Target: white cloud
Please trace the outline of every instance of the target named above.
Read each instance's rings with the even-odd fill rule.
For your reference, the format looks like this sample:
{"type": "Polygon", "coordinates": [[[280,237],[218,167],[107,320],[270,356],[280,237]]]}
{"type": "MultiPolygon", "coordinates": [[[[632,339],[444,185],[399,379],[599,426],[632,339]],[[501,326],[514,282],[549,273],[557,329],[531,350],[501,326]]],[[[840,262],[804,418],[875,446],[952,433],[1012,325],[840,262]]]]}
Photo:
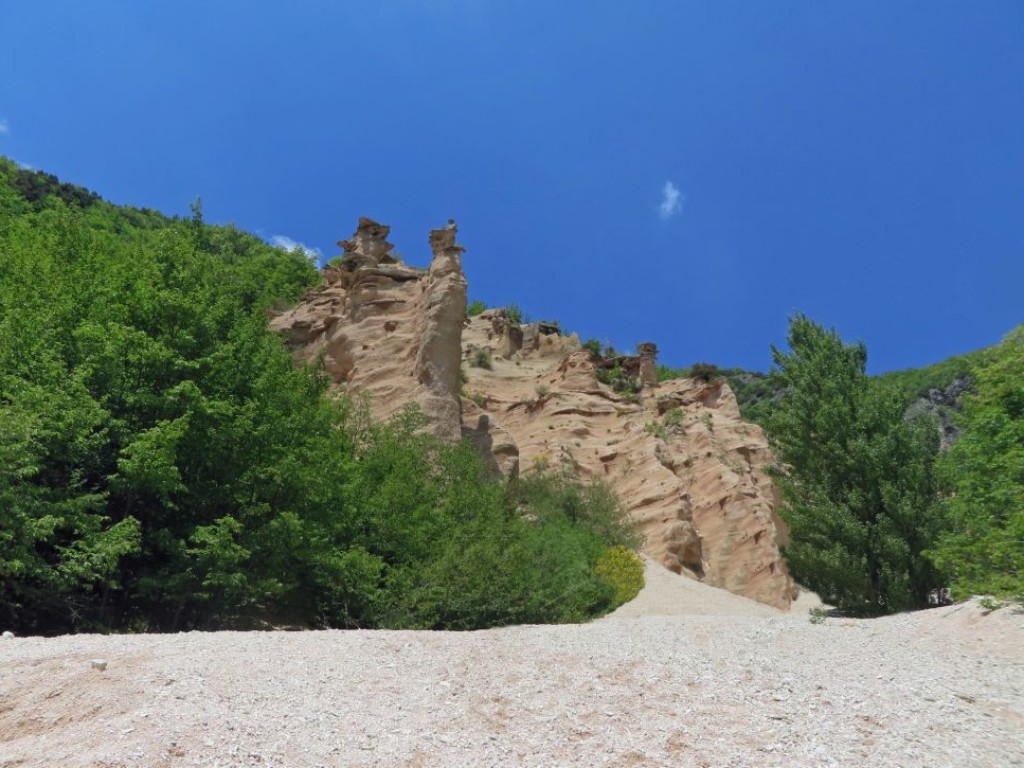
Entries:
{"type": "Polygon", "coordinates": [[[8,121],[4,119],[0,119],[0,135],[3,135],[9,133],[9,125],[8,121]]]}
{"type": "Polygon", "coordinates": [[[312,261],[318,261],[322,255],[320,248],[311,247],[286,236],[280,235],[275,235],[270,238],[270,242],[275,246],[291,251],[297,248],[302,250],[312,261]]]}
{"type": "Polygon", "coordinates": [[[662,189],[662,200],[658,207],[658,214],[663,220],[667,220],[681,212],[683,203],[685,199],[676,185],[670,181],[666,181],[662,189]]]}

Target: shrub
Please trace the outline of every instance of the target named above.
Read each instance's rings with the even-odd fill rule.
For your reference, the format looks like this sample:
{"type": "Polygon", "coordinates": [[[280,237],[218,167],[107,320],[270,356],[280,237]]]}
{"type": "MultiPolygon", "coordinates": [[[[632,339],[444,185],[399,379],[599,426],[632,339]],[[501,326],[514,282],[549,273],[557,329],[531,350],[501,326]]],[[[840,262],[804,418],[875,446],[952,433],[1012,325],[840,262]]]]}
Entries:
{"type": "Polygon", "coordinates": [[[637,403],[640,398],[628,396],[635,395],[640,391],[641,386],[637,379],[628,375],[617,361],[611,368],[597,368],[596,375],[598,381],[609,386],[616,392],[624,395],[626,400],[637,403]]]}
{"type": "Polygon", "coordinates": [[[697,362],[690,366],[689,375],[707,381],[712,379],[721,375],[721,370],[713,364],[701,362],[697,362]]]}
{"type": "MultiPolygon", "coordinates": [[[[588,486],[563,474],[543,473],[529,478],[521,478],[504,487],[483,481],[451,486],[439,511],[413,521],[428,533],[437,526],[428,538],[415,537],[422,558],[392,569],[383,577],[386,587],[376,624],[396,628],[466,629],[522,623],[583,621],[611,610],[637,592],[636,564],[631,561],[628,549],[637,539],[625,520],[623,508],[605,485],[588,486]]],[[[445,462],[465,481],[483,468],[481,460],[465,445],[451,453],[441,447],[445,462]]],[[[414,495],[431,486],[412,480],[414,495]]]]}
{"type": "Polygon", "coordinates": [[[598,560],[594,568],[596,574],[607,584],[613,588],[616,602],[620,604],[626,603],[635,598],[644,585],[644,567],[643,562],[636,554],[625,547],[620,545],[608,549],[598,560]]]}
{"type": "Polygon", "coordinates": [[[656,369],[658,381],[662,382],[686,377],[690,376],[690,368],[670,368],[662,364],[658,364],[656,369]]]}
{"type": "Polygon", "coordinates": [[[596,339],[590,338],[581,345],[584,350],[588,351],[592,359],[597,359],[601,358],[602,347],[600,342],[596,339]]]}
{"type": "Polygon", "coordinates": [[[492,356],[490,350],[482,348],[475,351],[471,359],[471,366],[489,370],[493,370],[493,365],[492,356]]]}
{"type": "Polygon", "coordinates": [[[978,598],[978,605],[985,611],[990,613],[1000,609],[1007,604],[988,595],[978,598]]]}
{"type": "Polygon", "coordinates": [[[547,396],[550,391],[549,386],[541,384],[534,389],[539,399],[547,396]]]}
{"type": "Polygon", "coordinates": [[[664,425],[668,427],[677,426],[681,424],[683,420],[683,412],[681,408],[675,407],[666,412],[663,418],[664,425]]]}
{"type": "Polygon", "coordinates": [[[515,324],[521,324],[527,321],[519,306],[515,304],[511,304],[505,307],[505,315],[509,322],[515,324]]]}
{"type": "Polygon", "coordinates": [[[487,308],[485,303],[479,300],[475,300],[469,304],[466,311],[467,317],[473,317],[482,314],[487,308]]]}
{"type": "Polygon", "coordinates": [[[565,472],[559,471],[542,471],[516,479],[509,487],[511,497],[518,503],[527,507],[540,519],[556,518],[562,515],[572,522],[591,530],[611,546],[621,545],[631,549],[638,548],[642,540],[634,524],[628,519],[626,511],[609,485],[599,481],[585,484],[565,472]]]}
{"type": "Polygon", "coordinates": [[[645,424],[644,430],[648,433],[663,440],[668,438],[667,431],[664,426],[655,421],[652,421],[645,424]]]}

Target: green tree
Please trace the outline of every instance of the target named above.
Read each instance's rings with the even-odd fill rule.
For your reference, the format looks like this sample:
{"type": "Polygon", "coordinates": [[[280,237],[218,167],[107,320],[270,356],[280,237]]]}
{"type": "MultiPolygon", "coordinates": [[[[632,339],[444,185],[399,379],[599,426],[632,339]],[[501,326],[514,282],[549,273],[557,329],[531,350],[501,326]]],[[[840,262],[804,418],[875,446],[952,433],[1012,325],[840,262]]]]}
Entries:
{"type": "Polygon", "coordinates": [[[469,628],[521,622],[584,620],[616,606],[615,591],[594,567],[610,543],[619,543],[620,507],[599,487],[568,487],[522,500],[511,489],[488,478],[482,460],[469,445],[445,445],[425,433],[423,417],[411,410],[384,424],[372,423],[365,404],[330,395],[321,365],[297,369],[281,340],[267,329],[267,308],[296,298],[319,278],[304,254],[279,250],[235,228],[206,225],[197,203],[190,220],[116,207],[49,177],[28,176],[0,157],[0,626],[24,633],[120,629],[180,629],[279,625],[469,628]]]}
{"type": "Polygon", "coordinates": [[[1024,597],[1024,325],[1011,332],[1001,344],[988,352],[985,359],[974,371],[976,394],[966,400],[962,421],[963,433],[942,459],[942,468],[955,490],[945,507],[950,530],[943,535],[933,553],[936,563],[949,573],[954,597],[963,598],[973,594],[991,594],[1002,597],[1024,597]]]}
{"type": "Polygon", "coordinates": [[[930,592],[941,585],[941,577],[923,554],[934,542],[941,523],[935,507],[939,491],[935,468],[939,440],[934,424],[925,419],[905,420],[903,398],[888,388],[872,386],[865,372],[867,352],[863,343],[846,345],[834,330],[827,330],[799,313],[790,319],[787,353],[771,347],[775,366],[772,373],[784,394],[769,422],[768,432],[784,468],[776,474],[783,500],[781,514],[790,527],[790,543],[784,550],[795,577],[841,609],[856,615],[870,615],[927,606],[930,592]]]}

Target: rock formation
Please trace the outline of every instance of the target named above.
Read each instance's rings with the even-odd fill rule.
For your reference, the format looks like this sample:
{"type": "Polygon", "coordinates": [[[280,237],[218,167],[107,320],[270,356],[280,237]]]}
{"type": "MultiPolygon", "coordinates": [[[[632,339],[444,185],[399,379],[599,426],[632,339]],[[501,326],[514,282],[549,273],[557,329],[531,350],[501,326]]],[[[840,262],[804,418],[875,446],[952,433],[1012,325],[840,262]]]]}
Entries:
{"type": "Polygon", "coordinates": [[[364,217],[351,240],[340,242],[345,257],[324,271],[324,285],[311,291],[295,309],[272,318],[272,326],[283,334],[299,359],[307,362],[321,355],[335,385],[368,392],[374,416],[387,419],[408,402],[418,403],[441,438],[467,438],[480,449],[495,474],[509,476],[542,468],[565,468],[584,478],[609,481],[644,533],[647,554],[670,569],[771,605],[788,608],[794,587],[779,552],[786,531],[774,512],[776,493],[764,469],[772,459],[760,428],[742,421],[733,394],[723,380],[682,379],[658,384],[654,343],[639,344],[637,356],[591,359],[575,335],[565,336],[554,323],[517,324],[502,310],[488,310],[466,322],[466,287],[455,223],[429,233],[433,259],[427,270],[409,268],[393,257],[387,227],[364,217]],[[488,359],[490,368],[472,365],[488,359]]]}
{"type": "Polygon", "coordinates": [[[300,361],[308,362],[323,354],[324,366],[336,386],[367,392],[375,415],[383,419],[393,415],[408,402],[418,403],[438,436],[455,441],[461,436],[461,407],[459,395],[460,340],[466,305],[466,282],[461,269],[461,249],[455,242],[455,229],[434,230],[429,237],[435,258],[427,270],[408,268],[392,255],[393,245],[386,240],[390,228],[363,217],[352,239],[339,242],[345,254],[337,265],[324,268],[324,284],[310,291],[295,308],[272,318],[270,326],[283,334],[300,361]]]}
{"type": "Polygon", "coordinates": [[[594,361],[575,336],[536,334],[537,341],[506,357],[507,322],[501,310],[488,310],[468,322],[463,334],[463,354],[468,374],[463,427],[472,435],[476,423],[486,415],[490,435],[500,435],[506,465],[514,445],[521,472],[539,468],[567,468],[582,477],[609,481],[646,537],[645,553],[671,570],[692,575],[712,585],[785,609],[792,599],[793,585],[778,549],[787,533],[774,511],[777,500],[765,467],[773,460],[760,427],[742,422],[735,397],[724,380],[682,379],[656,384],[654,344],[639,345],[640,356],[594,361]],[[597,379],[600,369],[616,369],[628,384],[623,393],[597,379]],[[491,351],[492,369],[470,366],[479,349],[491,351]]]}
{"type": "Polygon", "coordinates": [[[911,417],[923,413],[933,416],[936,421],[940,436],[940,446],[943,451],[952,446],[959,438],[961,430],[956,421],[956,415],[962,408],[964,397],[974,392],[974,383],[970,377],[961,375],[956,377],[951,383],[942,388],[930,388],[927,393],[916,398],[907,409],[907,416],[911,417]]]}
{"type": "Polygon", "coordinates": [[[649,386],[657,384],[658,380],[656,364],[657,348],[653,342],[644,342],[637,345],[637,354],[639,358],[639,377],[642,384],[649,386]]]}

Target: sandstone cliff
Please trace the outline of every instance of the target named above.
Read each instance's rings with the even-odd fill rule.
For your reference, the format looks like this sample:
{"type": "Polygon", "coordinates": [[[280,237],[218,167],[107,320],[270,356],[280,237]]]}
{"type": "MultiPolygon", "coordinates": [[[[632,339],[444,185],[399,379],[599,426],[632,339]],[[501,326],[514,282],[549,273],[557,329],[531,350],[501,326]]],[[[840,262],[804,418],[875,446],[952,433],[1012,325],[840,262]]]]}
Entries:
{"type": "Polygon", "coordinates": [[[455,244],[455,229],[436,230],[429,236],[434,258],[427,271],[407,267],[392,255],[393,245],[386,240],[390,228],[363,217],[352,240],[339,242],[345,255],[339,266],[324,268],[324,284],[308,293],[294,309],[272,317],[271,327],[282,333],[300,360],[310,361],[321,355],[335,385],[368,392],[375,416],[386,419],[410,401],[418,404],[430,419],[437,436],[456,441],[461,435],[461,407],[459,395],[460,341],[466,306],[466,283],[461,267],[461,248],[455,244]]]}
{"type": "Polygon", "coordinates": [[[346,254],[339,266],[324,269],[324,285],[310,292],[297,307],[271,320],[302,361],[321,355],[335,384],[368,392],[375,416],[387,418],[408,402],[418,402],[441,438],[468,438],[481,449],[495,472],[507,476],[543,468],[565,468],[585,478],[607,480],[645,533],[647,554],[670,569],[774,606],[788,608],[794,588],[778,549],[786,532],[775,514],[776,494],[764,468],[772,460],[760,427],[742,422],[733,394],[723,380],[684,379],[659,384],[656,380],[654,344],[640,344],[637,356],[593,359],[574,336],[564,336],[552,324],[517,325],[501,310],[490,310],[465,322],[466,288],[454,223],[430,233],[433,261],[427,271],[406,267],[392,256],[387,227],[363,218],[352,240],[339,242],[346,254]]]}
{"type": "Polygon", "coordinates": [[[764,468],[772,460],[761,428],[742,422],[734,396],[723,380],[684,379],[657,384],[653,343],[641,345],[638,356],[595,361],[574,336],[565,337],[535,326],[526,328],[520,348],[501,310],[490,310],[468,321],[463,333],[463,355],[468,375],[463,406],[465,430],[479,442],[482,424],[487,427],[497,449],[498,464],[506,473],[512,469],[512,445],[522,471],[545,467],[567,467],[582,477],[608,480],[646,536],[646,553],[672,571],[689,573],[709,584],[782,608],[789,607],[793,586],[779,551],[785,531],[775,512],[776,494],[764,468]],[[616,382],[644,382],[637,392],[616,392],[616,382]],[[482,350],[490,351],[491,369],[472,365],[482,350]],[[601,367],[618,371],[611,385],[598,380],[601,367]]]}

